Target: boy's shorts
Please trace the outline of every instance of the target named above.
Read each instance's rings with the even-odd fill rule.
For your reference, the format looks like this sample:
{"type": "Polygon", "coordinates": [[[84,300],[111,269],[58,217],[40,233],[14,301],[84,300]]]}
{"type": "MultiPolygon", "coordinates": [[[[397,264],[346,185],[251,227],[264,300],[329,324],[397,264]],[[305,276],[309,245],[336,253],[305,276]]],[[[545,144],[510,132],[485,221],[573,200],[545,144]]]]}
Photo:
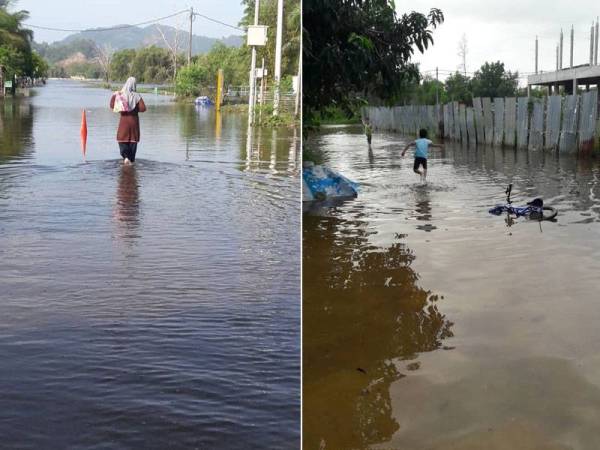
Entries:
{"type": "Polygon", "coordinates": [[[414,161],[413,171],[414,169],[415,173],[419,168],[419,167],[421,164],[426,171],[427,169],[427,159],[422,157],[416,157],[414,161]]]}

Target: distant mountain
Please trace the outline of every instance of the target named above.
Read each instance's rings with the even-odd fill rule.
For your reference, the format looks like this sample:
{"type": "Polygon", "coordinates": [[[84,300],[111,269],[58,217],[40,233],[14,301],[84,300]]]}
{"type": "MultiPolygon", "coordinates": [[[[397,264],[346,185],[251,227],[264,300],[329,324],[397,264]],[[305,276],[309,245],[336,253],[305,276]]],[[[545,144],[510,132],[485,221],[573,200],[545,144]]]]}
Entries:
{"type": "MultiPolygon", "coordinates": [[[[101,32],[102,29],[95,29],[70,35],[60,41],[44,45],[56,48],[70,45],[77,41],[86,40],[92,41],[101,47],[109,47],[116,51],[131,48],[135,49],[154,45],[165,48],[167,47],[157,27],[159,26],[170,44],[174,44],[176,33],[178,38],[180,52],[187,53],[189,38],[189,32],[164,25],[151,25],[144,27],[133,27],[101,32]]],[[[216,42],[222,42],[226,45],[238,47],[244,44],[244,37],[240,35],[232,35],[218,39],[192,34],[192,49],[194,55],[208,52],[216,42]]],[[[38,44],[39,47],[45,44],[38,44]]]]}

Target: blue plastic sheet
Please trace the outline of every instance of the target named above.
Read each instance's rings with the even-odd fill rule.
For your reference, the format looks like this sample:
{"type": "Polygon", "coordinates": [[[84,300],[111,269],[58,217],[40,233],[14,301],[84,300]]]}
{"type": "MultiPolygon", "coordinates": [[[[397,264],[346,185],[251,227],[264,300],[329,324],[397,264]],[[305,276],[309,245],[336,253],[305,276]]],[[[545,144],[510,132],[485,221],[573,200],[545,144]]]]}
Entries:
{"type": "Polygon", "coordinates": [[[303,200],[307,201],[318,200],[322,200],[334,198],[352,198],[358,196],[358,183],[352,181],[340,174],[324,166],[313,166],[303,168],[303,200]]]}

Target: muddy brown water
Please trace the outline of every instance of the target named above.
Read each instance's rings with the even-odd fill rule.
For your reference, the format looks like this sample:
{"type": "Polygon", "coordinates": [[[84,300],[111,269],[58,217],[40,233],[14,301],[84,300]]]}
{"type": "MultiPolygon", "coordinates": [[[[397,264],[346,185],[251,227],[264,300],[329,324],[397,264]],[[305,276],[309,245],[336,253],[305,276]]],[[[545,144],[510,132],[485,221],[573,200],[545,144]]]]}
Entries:
{"type": "Polygon", "coordinates": [[[469,148],[450,143],[430,155],[428,181],[424,186],[412,171],[412,153],[399,157],[407,138],[395,134],[375,133],[371,152],[359,127],[328,127],[308,143],[322,149],[327,164],[362,185],[358,198],[332,207],[306,206],[303,218],[303,431],[305,448],[352,449],[596,449],[600,446],[600,162],[511,149],[469,148]],[[520,205],[537,196],[560,211],[556,222],[540,222],[489,215],[488,209],[503,201],[507,183],[513,183],[513,204],[520,205]]]}
{"type": "Polygon", "coordinates": [[[28,98],[0,103],[0,447],[14,449],[69,448],[153,449],[230,448],[298,448],[300,437],[300,263],[299,142],[294,130],[261,130],[248,138],[245,116],[236,114],[216,116],[213,110],[173,104],[168,98],[144,94],[149,110],[140,117],[142,138],[135,167],[123,168],[115,140],[118,116],[107,109],[110,92],[73,82],[52,80],[28,98]],[[79,140],[81,109],[87,110],[88,135],[87,162],[83,161],[79,140]]]}

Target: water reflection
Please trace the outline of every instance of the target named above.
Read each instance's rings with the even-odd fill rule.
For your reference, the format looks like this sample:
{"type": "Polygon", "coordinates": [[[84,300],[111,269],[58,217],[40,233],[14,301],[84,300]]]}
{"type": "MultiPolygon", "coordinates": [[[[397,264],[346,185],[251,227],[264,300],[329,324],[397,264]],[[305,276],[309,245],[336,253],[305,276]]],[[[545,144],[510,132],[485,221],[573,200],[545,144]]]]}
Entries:
{"type": "MultiPolygon", "coordinates": [[[[389,391],[390,384],[403,377],[407,364],[400,361],[416,359],[418,354],[440,348],[444,339],[452,336],[452,323],[438,310],[438,297],[417,285],[418,275],[410,266],[415,257],[401,241],[403,235],[397,235],[397,241],[386,248],[379,248],[369,243],[369,236],[375,233],[362,221],[305,215],[303,223],[303,377],[304,442],[307,448],[359,448],[387,441],[400,426],[393,416],[389,391]]],[[[408,366],[414,370],[418,363],[408,366]]]]}
{"type": "Polygon", "coordinates": [[[139,188],[138,179],[135,165],[131,166],[127,166],[123,165],[120,169],[117,188],[115,208],[114,209],[114,216],[116,223],[116,235],[119,239],[128,244],[132,243],[134,238],[139,236],[138,230],[140,225],[140,211],[139,188]]]}
{"type": "Polygon", "coordinates": [[[16,157],[22,157],[32,150],[33,109],[30,102],[26,99],[5,99],[0,104],[0,164],[16,157]]]}

